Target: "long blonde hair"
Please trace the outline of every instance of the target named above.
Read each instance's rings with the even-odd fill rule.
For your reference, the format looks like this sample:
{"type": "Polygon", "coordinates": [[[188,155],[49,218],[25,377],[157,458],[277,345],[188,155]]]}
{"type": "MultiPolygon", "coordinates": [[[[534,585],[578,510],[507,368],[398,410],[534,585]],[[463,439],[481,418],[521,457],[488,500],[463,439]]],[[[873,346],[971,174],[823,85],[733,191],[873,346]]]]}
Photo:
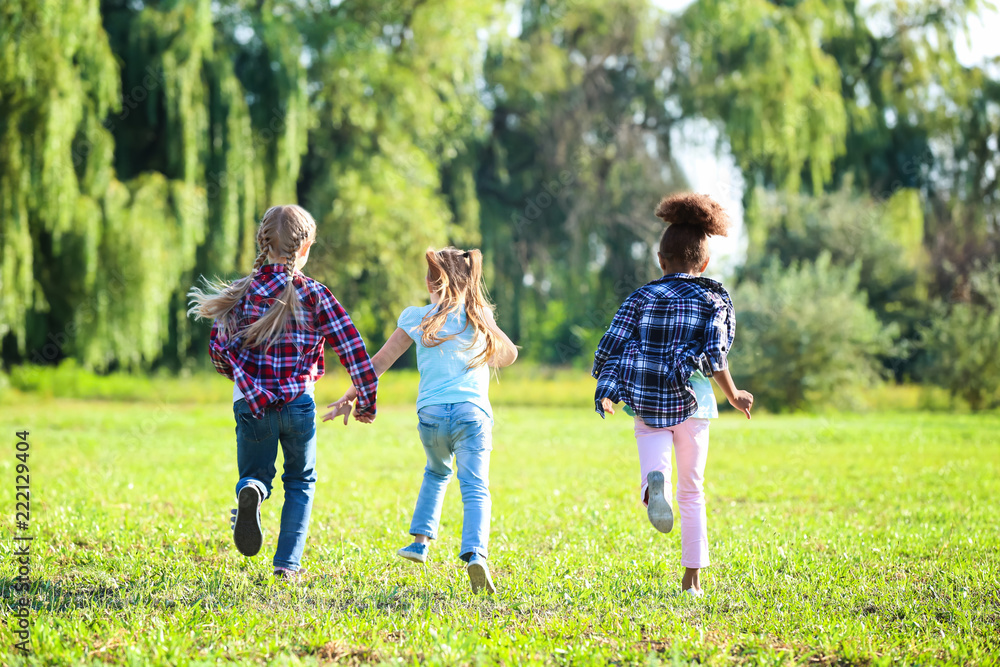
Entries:
{"type": "Polygon", "coordinates": [[[430,249],[425,254],[428,267],[427,279],[431,289],[439,295],[437,307],[431,310],[421,322],[422,344],[427,347],[435,347],[456,337],[458,333],[445,336],[438,335],[450,313],[457,312],[463,305],[467,320],[466,327],[472,324],[475,335],[469,345],[469,350],[476,345],[481,334],[485,340],[484,350],[469,362],[469,369],[486,364],[502,348],[498,337],[488,325],[485,311],[493,312],[494,307],[487,298],[482,271],[482,252],[477,249],[463,251],[450,246],[438,251],[430,249]]]}
{"type": "Polygon", "coordinates": [[[290,321],[299,319],[301,306],[293,280],[300,250],[315,240],[317,224],[306,210],[296,205],[273,206],[265,212],[257,232],[257,244],[259,251],[254,263],[252,274],[231,283],[205,280],[205,291],[194,286],[188,293],[190,306],[187,314],[202,319],[219,320],[225,337],[241,336],[243,348],[262,346],[268,348],[280,339],[290,321]],[[286,283],[282,294],[264,315],[241,330],[233,309],[245,296],[258,269],[265,264],[269,257],[284,260],[286,283]]]}

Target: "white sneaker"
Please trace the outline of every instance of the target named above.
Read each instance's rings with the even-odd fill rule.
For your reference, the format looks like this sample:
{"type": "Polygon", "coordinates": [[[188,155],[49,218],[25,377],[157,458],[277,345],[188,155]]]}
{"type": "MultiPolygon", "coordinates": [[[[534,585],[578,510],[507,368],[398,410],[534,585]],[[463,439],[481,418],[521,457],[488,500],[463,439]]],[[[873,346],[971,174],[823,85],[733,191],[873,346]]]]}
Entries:
{"type": "Polygon", "coordinates": [[[673,515],[670,501],[664,494],[665,479],[663,473],[659,471],[651,471],[647,477],[648,504],[647,512],[650,523],[659,531],[663,533],[669,533],[673,526],[673,515]]]}
{"type": "Polygon", "coordinates": [[[699,598],[704,597],[704,590],[692,588],[687,589],[683,591],[682,595],[691,597],[692,598],[699,598]]]}
{"type": "Polygon", "coordinates": [[[486,559],[477,554],[470,559],[467,569],[468,574],[472,591],[475,594],[485,589],[488,594],[494,594],[496,590],[492,581],[486,559]]]}
{"type": "Polygon", "coordinates": [[[429,548],[427,544],[422,544],[415,542],[397,551],[397,555],[408,560],[419,563],[426,563],[429,548]]]}

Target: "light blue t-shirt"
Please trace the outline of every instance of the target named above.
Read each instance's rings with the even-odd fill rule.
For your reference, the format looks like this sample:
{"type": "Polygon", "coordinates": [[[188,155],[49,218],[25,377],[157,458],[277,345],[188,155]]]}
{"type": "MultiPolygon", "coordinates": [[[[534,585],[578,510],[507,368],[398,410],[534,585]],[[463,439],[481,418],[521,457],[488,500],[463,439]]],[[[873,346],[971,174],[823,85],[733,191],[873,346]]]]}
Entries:
{"type": "Polygon", "coordinates": [[[695,393],[698,407],[692,418],[718,418],[718,407],[710,379],[699,371],[695,371],[689,379],[690,384],[695,393]]]}
{"type": "Polygon", "coordinates": [[[441,337],[453,334],[459,334],[454,338],[446,341],[435,347],[427,347],[422,344],[421,321],[436,305],[429,304],[422,307],[407,307],[399,317],[396,325],[408,334],[416,345],[418,370],[420,375],[417,409],[430,405],[470,402],[481,408],[492,418],[492,411],[488,396],[490,374],[489,367],[484,364],[471,369],[467,368],[471,360],[481,353],[485,346],[485,338],[481,333],[473,348],[469,348],[474,336],[474,328],[470,325],[467,329],[464,308],[450,314],[437,335],[441,337]]]}
{"type": "MultiPolygon", "coordinates": [[[[712,388],[711,381],[700,371],[696,370],[688,380],[694,391],[697,403],[697,411],[689,418],[703,418],[707,419],[718,418],[718,408],[716,399],[712,388]]],[[[631,416],[635,416],[633,411],[626,405],[624,409],[626,413],[631,416]]]]}

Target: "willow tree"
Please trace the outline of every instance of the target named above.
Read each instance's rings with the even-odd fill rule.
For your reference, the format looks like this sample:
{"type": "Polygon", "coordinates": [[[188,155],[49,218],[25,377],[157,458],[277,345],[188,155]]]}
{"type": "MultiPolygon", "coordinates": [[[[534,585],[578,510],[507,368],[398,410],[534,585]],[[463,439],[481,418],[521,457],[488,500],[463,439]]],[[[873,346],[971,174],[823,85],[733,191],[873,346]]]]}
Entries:
{"type": "Polygon", "coordinates": [[[841,78],[837,60],[823,50],[824,32],[832,28],[837,3],[820,0],[787,3],[764,0],[698,0],[678,18],[673,40],[679,64],[672,90],[687,116],[699,116],[718,123],[748,186],[774,184],[791,192],[799,191],[805,174],[807,185],[817,194],[832,179],[832,163],[843,153],[848,119],[841,91],[841,78]]]}
{"type": "Polygon", "coordinates": [[[918,372],[913,353],[922,320],[931,317],[929,297],[969,299],[969,274],[977,259],[995,260],[1000,243],[997,231],[997,142],[1000,138],[1000,84],[985,68],[964,66],[957,57],[956,43],[975,14],[988,6],[986,2],[925,0],[861,3],[845,0],[809,0],[793,3],[759,0],[699,0],[678,19],[676,43],[683,61],[674,89],[685,110],[717,121],[747,183],[746,206],[750,245],[744,277],[759,280],[762,267],[777,257],[786,265],[832,251],[832,262],[847,266],[861,262],[859,285],[884,323],[897,324],[905,342],[888,362],[899,377],[918,372]]]}
{"type": "Polygon", "coordinates": [[[792,3],[769,0],[699,0],[678,18],[675,44],[682,61],[673,88],[687,115],[696,114],[717,121],[747,183],[748,210],[754,208],[750,195],[759,187],[798,192],[803,183],[812,194],[847,186],[893,215],[867,219],[869,224],[890,223],[906,245],[921,237],[934,269],[936,290],[942,294],[962,287],[964,270],[976,258],[993,256],[997,251],[996,219],[998,158],[995,146],[1000,134],[1000,84],[988,69],[961,64],[955,46],[976,14],[991,5],[981,1],[914,0],[866,3],[843,0],[808,0],[792,3]]]}
{"type": "Polygon", "coordinates": [[[70,11],[58,3],[21,0],[5,4],[4,74],[0,76],[4,126],[0,194],[4,208],[4,306],[1,320],[8,333],[4,359],[46,362],[70,355],[95,368],[147,366],[157,361],[178,362],[188,350],[190,329],[183,312],[183,294],[199,273],[229,272],[251,261],[254,221],[269,201],[293,199],[307,123],[304,72],[297,59],[295,32],[271,11],[213,13],[211,1],[148,3],[140,8],[126,2],[74,3],[70,11]],[[252,63],[241,81],[236,69],[249,59],[252,63]],[[269,82],[254,78],[264,65],[269,82]],[[236,40],[238,22],[243,21],[243,40],[236,40]],[[268,112],[255,111],[252,95],[268,112]]]}
{"type": "Polygon", "coordinates": [[[76,302],[83,294],[93,294],[102,280],[100,238],[104,226],[103,195],[113,183],[113,138],[102,123],[107,114],[118,107],[118,69],[103,31],[98,0],[89,0],[68,4],[51,0],[13,0],[0,5],[0,249],[0,334],[5,358],[19,358],[48,342],[51,354],[58,356],[71,335],[64,330],[75,320],[64,317],[64,304],[76,302]],[[51,329],[55,329],[56,341],[45,341],[51,329]],[[62,279],[72,274],[74,281],[62,279]]]}
{"type": "Polygon", "coordinates": [[[256,3],[250,8],[230,4],[223,13],[214,13],[211,1],[167,2],[135,10],[133,3],[104,3],[104,19],[113,49],[126,64],[122,77],[123,112],[111,121],[117,143],[116,166],[121,177],[137,183],[162,182],[166,224],[152,224],[169,232],[170,274],[156,277],[163,297],[150,306],[150,319],[159,312],[159,339],[168,360],[185,356],[191,329],[184,312],[184,292],[200,275],[245,273],[253,262],[255,222],[269,205],[296,201],[295,189],[308,123],[304,70],[299,62],[300,40],[291,21],[276,14],[269,3],[256,3]]]}

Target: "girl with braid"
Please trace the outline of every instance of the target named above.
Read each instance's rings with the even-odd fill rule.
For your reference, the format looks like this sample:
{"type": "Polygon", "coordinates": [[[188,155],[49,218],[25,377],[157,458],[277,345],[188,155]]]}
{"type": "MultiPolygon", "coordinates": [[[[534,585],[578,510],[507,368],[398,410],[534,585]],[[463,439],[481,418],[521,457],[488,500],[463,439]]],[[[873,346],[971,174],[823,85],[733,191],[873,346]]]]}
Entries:
{"type": "Polygon", "coordinates": [[[314,392],[315,381],[324,374],[324,343],[330,344],[349,373],[358,394],[355,418],[368,424],[375,418],[377,378],[363,341],[350,318],[327,287],[301,273],[315,239],[316,225],[311,215],[298,205],[274,206],[265,212],[257,233],[258,254],[252,274],[231,283],[207,283],[205,291],[195,287],[188,293],[191,303],[188,315],[214,320],[210,336],[210,356],[219,372],[234,381],[233,408],[235,417],[239,479],[236,485],[237,505],[232,522],[234,542],[239,552],[248,557],[258,554],[263,542],[259,505],[270,496],[279,443],[283,454],[284,501],[273,567],[277,578],[295,578],[305,546],[315,485],[316,430],[314,392]]]}
{"type": "MultiPolygon", "coordinates": [[[[456,468],[465,510],[459,558],[466,563],[472,592],[496,592],[487,564],[491,509],[489,473],[493,418],[488,395],[490,367],[505,367],[516,361],[517,349],[495,322],[492,307],[485,295],[482,271],[482,253],[478,250],[462,251],[452,247],[426,251],[427,272],[425,280],[431,303],[404,309],[398,319],[398,327],[372,361],[380,376],[414,343],[417,351],[417,364],[420,377],[417,402],[418,430],[427,462],[409,530],[415,541],[397,552],[400,557],[421,564],[427,560],[430,541],[436,538],[446,488],[456,468]]],[[[345,395],[327,407],[335,408],[322,417],[324,421],[343,416],[346,425],[351,403],[360,396],[353,387],[345,395]]]]}

